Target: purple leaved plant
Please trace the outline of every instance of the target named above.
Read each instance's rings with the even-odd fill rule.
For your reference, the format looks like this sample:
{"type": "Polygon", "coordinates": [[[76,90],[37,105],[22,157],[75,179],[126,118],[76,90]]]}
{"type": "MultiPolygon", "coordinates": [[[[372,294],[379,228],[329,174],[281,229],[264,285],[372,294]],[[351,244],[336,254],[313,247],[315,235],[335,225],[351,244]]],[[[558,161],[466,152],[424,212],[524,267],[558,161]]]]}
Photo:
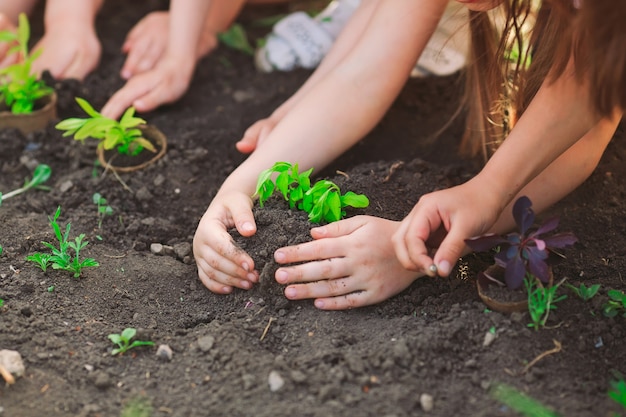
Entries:
{"type": "Polygon", "coordinates": [[[571,232],[559,233],[548,236],[543,236],[556,229],[559,223],[559,217],[551,218],[538,227],[534,227],[535,217],[531,200],[525,196],[521,196],[515,203],[513,207],[513,216],[520,232],[511,232],[505,236],[494,234],[488,234],[464,240],[466,244],[473,250],[479,252],[486,251],[496,247],[501,248],[495,256],[495,263],[506,270],[504,276],[507,287],[511,289],[519,288],[522,284],[527,272],[538,278],[544,283],[548,283],[549,277],[549,269],[546,261],[550,250],[569,246],[577,242],[577,238],[571,232]]]}

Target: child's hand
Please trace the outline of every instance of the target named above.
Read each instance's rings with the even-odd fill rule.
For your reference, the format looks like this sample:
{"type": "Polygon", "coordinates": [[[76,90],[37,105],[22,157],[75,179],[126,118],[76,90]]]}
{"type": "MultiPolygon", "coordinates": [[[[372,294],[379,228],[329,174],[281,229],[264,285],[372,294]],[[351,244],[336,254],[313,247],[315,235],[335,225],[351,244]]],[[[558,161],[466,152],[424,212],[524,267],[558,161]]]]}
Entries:
{"type": "Polygon", "coordinates": [[[358,216],[315,228],[311,232],[315,241],[279,249],[275,252],[275,259],[279,264],[307,262],[299,265],[279,268],[276,273],[276,280],[282,284],[291,284],[285,290],[286,297],[293,300],[315,298],[315,307],[327,310],[338,310],[364,306],[381,302],[407,288],[420,274],[403,268],[395,256],[391,238],[401,223],[370,216],[358,216]]]}
{"type": "Polygon", "coordinates": [[[101,45],[92,25],[78,24],[59,24],[48,28],[45,34],[32,50],[42,49],[42,53],[33,63],[33,72],[39,74],[48,69],[53,77],[59,79],[67,79],[71,78],[82,80],[97,67],[101,54],[101,45]]]}
{"type": "Polygon", "coordinates": [[[124,87],[115,93],[104,106],[101,113],[107,117],[118,119],[128,107],[134,106],[139,113],[151,111],[163,104],[174,102],[186,92],[190,83],[195,65],[195,61],[184,60],[168,56],[162,59],[157,67],[149,71],[133,77],[126,83],[124,87]]]}
{"type": "Polygon", "coordinates": [[[252,200],[248,195],[238,192],[217,194],[200,221],[193,242],[194,255],[198,269],[199,278],[208,289],[215,293],[226,294],[232,292],[233,287],[244,289],[250,289],[254,283],[258,282],[258,273],[254,271],[254,262],[250,256],[234,245],[232,238],[228,232],[229,228],[236,227],[241,236],[251,236],[257,231],[252,212],[252,200]]]}
{"type": "Polygon", "coordinates": [[[251,153],[260,146],[265,139],[275,127],[277,123],[271,116],[270,118],[263,119],[256,122],[245,131],[242,139],[238,142],[236,144],[237,149],[242,153],[247,154],[251,153]]]}
{"type": "Polygon", "coordinates": [[[497,202],[490,203],[491,193],[483,187],[477,187],[474,180],[463,185],[427,194],[422,196],[409,215],[402,221],[401,225],[392,238],[397,258],[404,267],[410,270],[424,272],[431,276],[436,275],[428,269],[433,264],[437,266],[437,273],[443,277],[448,276],[459,257],[466,253],[468,249],[464,241],[468,238],[480,235],[488,231],[498,218],[499,212],[497,202]],[[445,235],[432,259],[429,248],[437,245],[426,245],[434,240],[440,241],[442,233],[445,235]]]}
{"type": "MultiPolygon", "coordinates": [[[[155,12],[151,12],[137,23],[128,34],[122,48],[122,52],[128,55],[120,74],[122,78],[127,80],[134,76],[152,69],[157,65],[167,49],[170,24],[170,19],[169,12],[165,11],[159,11],[155,12]]],[[[216,35],[207,30],[204,30],[200,39],[197,50],[197,60],[206,55],[217,46],[218,42],[216,35]]]]}

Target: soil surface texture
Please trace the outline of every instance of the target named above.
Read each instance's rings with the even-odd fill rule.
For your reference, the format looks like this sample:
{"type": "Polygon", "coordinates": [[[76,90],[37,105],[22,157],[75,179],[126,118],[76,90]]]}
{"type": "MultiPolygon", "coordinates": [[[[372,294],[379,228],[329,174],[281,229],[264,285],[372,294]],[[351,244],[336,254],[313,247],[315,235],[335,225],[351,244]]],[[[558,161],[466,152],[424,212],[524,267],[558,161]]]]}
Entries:
{"type": "MultiPolygon", "coordinates": [[[[264,74],[256,71],[250,56],[222,46],[199,63],[191,88],[179,102],[142,116],[168,136],[168,153],[155,164],[138,172],[115,175],[96,164],[96,144],[64,138],[53,126],[25,136],[15,130],[0,131],[0,190],[5,193],[19,187],[39,162],[51,165],[50,191],[33,190],[4,201],[0,209],[0,299],[0,348],[20,352],[26,371],[13,385],[0,384],[0,417],[213,416],[377,416],[520,416],[494,397],[502,383],[511,386],[566,417],[626,415],[626,410],[607,396],[611,382],[626,373],[626,319],[601,314],[610,289],[626,290],[623,276],[626,269],[626,134],[622,125],[593,175],[578,189],[540,217],[561,215],[559,230],[574,232],[580,240],[554,268],[555,280],[567,279],[568,284],[602,285],[597,295],[586,303],[564,285],[558,292],[569,297],[559,303],[543,330],[532,330],[528,313],[503,314],[487,310],[477,295],[474,275],[490,263],[486,257],[471,255],[461,259],[449,279],[420,279],[402,293],[378,305],[341,312],[318,311],[311,300],[292,302],[283,297],[281,288],[273,279],[272,253],[278,245],[307,241],[310,227],[302,212],[286,210],[279,199],[257,213],[259,237],[235,240],[254,255],[264,279],[254,289],[223,296],[211,293],[199,281],[191,247],[197,223],[225,177],[245,159],[233,146],[250,124],[268,115],[306,80],[310,71],[264,74]],[[61,206],[60,227],[71,224],[70,239],[84,233],[89,244],[80,254],[97,259],[101,266],[85,269],[79,279],[62,270],[41,270],[24,258],[46,248],[40,243],[56,241],[47,219],[61,206]],[[137,339],[156,343],[113,356],[108,336],[127,328],[138,329],[137,339]],[[100,192],[114,212],[100,218],[92,194],[100,192]]],[[[456,111],[461,95],[462,73],[450,77],[411,79],[379,125],[359,144],[317,175],[370,198],[369,208],[349,211],[348,216],[366,214],[401,220],[423,194],[464,182],[476,172],[477,162],[460,160],[455,151],[464,126],[455,119],[437,139],[432,139],[456,111]]],[[[99,109],[123,83],[118,75],[124,58],[119,52],[126,33],[147,12],[168,7],[164,1],[131,2],[107,0],[95,24],[103,45],[102,65],[83,82],[50,80],[59,94],[58,118],[83,117],[73,98],[84,97],[99,109]]],[[[253,40],[268,31],[251,23],[289,8],[247,9],[240,18],[253,40]]],[[[32,18],[34,42],[42,32],[40,9],[32,18]]]]}

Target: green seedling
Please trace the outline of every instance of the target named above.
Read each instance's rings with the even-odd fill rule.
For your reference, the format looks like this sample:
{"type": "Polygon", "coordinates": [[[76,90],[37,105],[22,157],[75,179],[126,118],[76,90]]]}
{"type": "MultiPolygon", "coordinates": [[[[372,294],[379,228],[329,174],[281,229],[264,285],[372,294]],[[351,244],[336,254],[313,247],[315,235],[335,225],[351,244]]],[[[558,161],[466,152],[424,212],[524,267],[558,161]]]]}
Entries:
{"type": "Polygon", "coordinates": [[[556,303],[567,298],[567,295],[556,296],[556,292],[563,281],[555,285],[548,287],[539,286],[535,277],[528,273],[524,281],[528,296],[528,306],[529,312],[532,322],[527,325],[538,331],[540,327],[544,327],[551,311],[556,309],[556,303]]]}
{"type": "Polygon", "coordinates": [[[76,101],[89,117],[85,118],[68,118],[58,123],[55,127],[59,130],[65,131],[63,137],[72,136],[83,144],[86,138],[93,138],[100,141],[98,147],[107,150],[116,149],[119,154],[137,156],[144,148],[155,153],[157,148],[145,138],[139,126],[147,124],[145,120],[134,116],[135,112],[134,107],[129,107],[118,121],[104,116],[95,110],[92,105],[84,99],[76,97],[76,101]]]}
{"type": "Polygon", "coordinates": [[[136,333],[136,329],[132,328],[125,328],[121,334],[109,334],[108,337],[112,342],[118,346],[117,348],[113,348],[111,352],[112,355],[122,354],[131,349],[135,347],[142,346],[153,346],[155,342],[149,341],[141,341],[135,340],[131,342],[131,340],[135,337],[136,333]]]}
{"type": "Polygon", "coordinates": [[[621,378],[610,382],[611,388],[608,393],[609,397],[617,403],[626,409],[626,381],[621,378]]]}
{"type": "Polygon", "coordinates": [[[242,25],[235,23],[229,29],[224,32],[218,34],[218,40],[225,45],[231,48],[242,52],[251,56],[254,55],[254,49],[249,42],[246,32],[242,25]]]}
{"type": "Polygon", "coordinates": [[[298,165],[285,162],[276,162],[274,166],[262,172],[258,178],[255,195],[258,196],[260,207],[271,197],[277,188],[291,207],[307,212],[311,223],[332,222],[342,219],[346,213],[344,209],[349,206],[356,208],[365,208],[370,204],[367,196],[349,191],[342,195],[338,186],[329,180],[320,180],[311,186],[310,176],[313,168],[299,174],[298,165]],[[274,174],[278,174],[275,180],[271,180],[274,174]]]}
{"type": "Polygon", "coordinates": [[[526,417],[560,417],[557,413],[548,408],[537,400],[523,393],[511,386],[504,384],[495,384],[490,390],[490,394],[493,398],[509,407],[515,411],[526,417]]]}
{"type": "Polygon", "coordinates": [[[3,248],[1,244],[0,246],[0,256],[1,256],[3,252],[3,248]]]}
{"type": "Polygon", "coordinates": [[[594,297],[597,293],[600,288],[600,284],[595,284],[589,287],[588,287],[582,282],[579,287],[569,284],[564,284],[573,291],[580,298],[584,301],[588,301],[594,297]]]}
{"type": "Polygon", "coordinates": [[[128,401],[124,406],[120,415],[120,417],[151,417],[153,414],[153,407],[149,398],[141,397],[135,397],[128,401]]]}
{"type": "Polygon", "coordinates": [[[26,259],[37,263],[44,272],[49,265],[54,269],[65,270],[72,273],[75,278],[79,278],[83,268],[100,266],[98,262],[92,258],[80,259],[80,251],[88,245],[88,241],[84,240],[85,235],[81,234],[72,241],[69,240],[69,236],[71,225],[72,224],[68,223],[63,234],[57,221],[60,215],[61,208],[60,205],[57,209],[53,218],[49,218],[50,224],[58,241],[58,248],[51,243],[45,242],[41,243],[51,250],[51,254],[36,253],[27,257],[26,259]],[[70,251],[71,249],[74,253],[73,257],[70,251]],[[43,263],[46,259],[49,255],[47,262],[43,263]]]}
{"type": "Polygon", "coordinates": [[[2,308],[4,304],[4,300],[2,299],[0,299],[0,308],[2,308]]]}
{"type": "Polygon", "coordinates": [[[98,229],[102,229],[102,223],[104,219],[107,215],[113,215],[113,209],[107,204],[107,200],[103,197],[102,197],[100,193],[94,193],[92,197],[93,203],[97,205],[98,219],[98,229]]]}
{"type": "Polygon", "coordinates": [[[29,261],[33,262],[44,272],[46,272],[48,267],[50,264],[50,260],[52,256],[51,254],[45,253],[35,253],[26,257],[26,260],[29,261]]]}
{"type": "Polygon", "coordinates": [[[612,289],[607,292],[609,299],[603,306],[603,314],[607,317],[614,317],[618,315],[623,315],[621,316],[626,317],[626,294],[622,291],[612,289]]]}
{"type": "Polygon", "coordinates": [[[40,164],[34,169],[33,175],[31,179],[26,179],[22,187],[12,191],[5,194],[0,193],[0,206],[2,203],[2,201],[25,192],[31,189],[49,190],[51,188],[41,185],[44,183],[50,178],[51,174],[51,169],[48,165],[40,164]]]}
{"type": "Polygon", "coordinates": [[[53,89],[31,72],[32,63],[38,58],[42,51],[41,49],[30,55],[28,47],[30,35],[30,26],[26,14],[20,13],[17,32],[9,31],[0,31],[0,42],[14,44],[8,51],[6,55],[19,54],[19,61],[0,70],[0,100],[15,114],[27,114],[32,112],[36,101],[53,93],[53,89]]]}

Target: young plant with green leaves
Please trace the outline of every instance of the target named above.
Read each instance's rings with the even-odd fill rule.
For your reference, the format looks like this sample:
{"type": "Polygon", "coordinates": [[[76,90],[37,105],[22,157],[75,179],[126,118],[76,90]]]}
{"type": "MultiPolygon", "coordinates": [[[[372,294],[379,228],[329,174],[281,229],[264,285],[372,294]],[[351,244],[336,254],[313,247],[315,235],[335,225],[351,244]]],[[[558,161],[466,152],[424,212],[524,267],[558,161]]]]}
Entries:
{"type": "Polygon", "coordinates": [[[528,273],[524,281],[527,292],[528,300],[528,309],[532,322],[527,325],[536,330],[545,326],[551,311],[556,309],[556,303],[566,299],[567,295],[562,295],[557,297],[556,293],[563,281],[557,284],[548,287],[540,286],[538,283],[537,278],[528,273]]]}
{"type": "Polygon", "coordinates": [[[19,54],[19,59],[17,63],[8,66],[0,70],[0,100],[15,114],[30,114],[34,109],[36,101],[53,93],[55,91],[36,75],[31,73],[32,63],[38,58],[42,51],[41,49],[31,54],[28,47],[30,35],[30,26],[26,14],[22,13],[19,17],[18,27],[16,32],[10,30],[0,31],[0,42],[14,44],[8,51],[6,55],[19,54]]]}
{"type": "Polygon", "coordinates": [[[568,283],[569,284],[565,284],[568,288],[572,290],[578,297],[584,301],[588,301],[592,299],[597,293],[600,288],[600,284],[595,284],[588,287],[582,282],[579,287],[577,287],[568,283]]]}
{"type": "Polygon", "coordinates": [[[61,212],[61,207],[59,206],[56,211],[54,217],[49,219],[50,224],[58,241],[58,247],[51,243],[47,242],[42,242],[42,244],[51,250],[51,254],[36,253],[27,257],[26,259],[35,263],[45,272],[47,267],[51,265],[53,269],[58,269],[67,271],[73,273],[74,278],[80,278],[83,268],[90,267],[96,267],[100,265],[94,258],[87,258],[81,259],[80,252],[88,245],[88,241],[84,240],[86,234],[81,234],[72,241],[69,238],[71,223],[67,224],[64,233],[57,221],[61,212]]]}
{"type": "Polygon", "coordinates": [[[132,340],[136,335],[136,329],[132,328],[127,328],[123,330],[121,334],[109,334],[108,337],[117,347],[112,349],[111,354],[113,355],[122,354],[126,352],[130,349],[140,346],[153,346],[154,342],[150,341],[146,341],[132,340]]]}
{"type": "Polygon", "coordinates": [[[342,195],[339,186],[328,180],[320,180],[311,185],[310,176],[313,170],[312,168],[302,173],[299,172],[298,165],[285,162],[277,162],[270,168],[261,172],[258,178],[255,194],[259,199],[259,203],[261,207],[273,194],[277,188],[291,207],[307,212],[311,223],[332,222],[342,219],[346,215],[345,207],[364,208],[370,204],[367,196],[349,191],[342,195]],[[275,180],[271,178],[277,173],[275,180]]]}
{"type": "Polygon", "coordinates": [[[156,147],[144,137],[140,126],[145,125],[145,120],[134,116],[135,112],[134,107],[129,107],[118,121],[103,115],[96,111],[90,103],[84,99],[77,97],[76,101],[89,117],[85,118],[68,118],[58,123],[55,127],[59,130],[64,131],[63,137],[71,136],[82,143],[89,137],[100,141],[98,147],[108,150],[115,149],[121,154],[135,156],[145,149],[156,153],[156,147]]]}
{"type": "Polygon", "coordinates": [[[26,178],[23,186],[22,187],[12,191],[5,194],[0,193],[0,206],[2,203],[2,201],[25,192],[31,189],[50,190],[50,188],[41,184],[45,183],[50,177],[52,172],[49,166],[44,164],[40,164],[34,170],[32,178],[26,178]]]}
{"type": "Polygon", "coordinates": [[[609,299],[603,306],[603,314],[607,317],[615,317],[619,315],[626,317],[626,295],[623,291],[612,289],[607,292],[609,299]]]}
{"type": "Polygon", "coordinates": [[[537,400],[525,394],[514,387],[506,384],[498,383],[493,386],[490,390],[490,395],[499,402],[506,405],[519,414],[526,417],[558,417],[560,415],[555,412],[537,400]]]}
{"type": "Polygon", "coordinates": [[[93,194],[92,199],[93,203],[97,205],[98,221],[98,229],[102,229],[102,223],[104,219],[107,215],[112,215],[113,211],[112,207],[107,204],[107,200],[101,196],[101,194],[97,192],[93,194]]]}

